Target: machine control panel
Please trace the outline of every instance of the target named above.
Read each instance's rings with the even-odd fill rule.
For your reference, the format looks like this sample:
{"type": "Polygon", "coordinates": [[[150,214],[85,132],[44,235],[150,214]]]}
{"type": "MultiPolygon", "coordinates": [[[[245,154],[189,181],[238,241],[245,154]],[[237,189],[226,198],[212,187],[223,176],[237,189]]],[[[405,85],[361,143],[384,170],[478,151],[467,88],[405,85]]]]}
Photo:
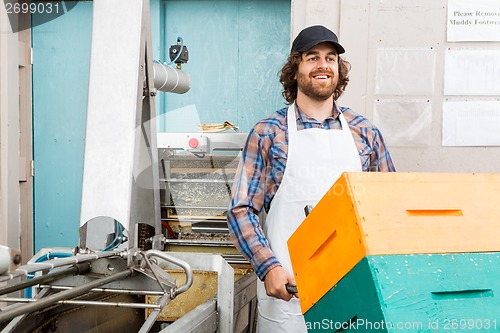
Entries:
{"type": "Polygon", "coordinates": [[[222,132],[218,133],[204,132],[189,132],[173,133],[161,132],[157,134],[157,145],[160,155],[167,151],[186,151],[193,154],[212,154],[216,151],[223,151],[238,152],[242,150],[247,138],[248,133],[236,132],[222,132]]]}
{"type": "Polygon", "coordinates": [[[207,136],[200,134],[187,134],[186,139],[186,145],[185,150],[194,153],[206,153],[209,151],[208,148],[208,141],[207,136]]]}

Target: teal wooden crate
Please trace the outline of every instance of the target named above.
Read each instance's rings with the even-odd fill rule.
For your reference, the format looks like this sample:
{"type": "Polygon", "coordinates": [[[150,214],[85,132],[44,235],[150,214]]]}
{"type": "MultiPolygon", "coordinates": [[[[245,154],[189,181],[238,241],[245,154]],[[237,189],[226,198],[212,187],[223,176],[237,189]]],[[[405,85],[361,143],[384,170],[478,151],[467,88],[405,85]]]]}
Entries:
{"type": "Polygon", "coordinates": [[[409,255],[369,256],[364,258],[336,285],[304,314],[309,332],[492,332],[500,332],[500,253],[425,254],[409,255]]]}

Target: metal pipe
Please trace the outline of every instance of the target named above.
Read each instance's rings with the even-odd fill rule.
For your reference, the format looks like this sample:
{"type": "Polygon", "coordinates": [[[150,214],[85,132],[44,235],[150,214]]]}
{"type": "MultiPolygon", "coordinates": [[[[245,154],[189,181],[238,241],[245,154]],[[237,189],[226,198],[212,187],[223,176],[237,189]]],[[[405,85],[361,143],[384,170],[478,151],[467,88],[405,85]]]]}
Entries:
{"type": "Polygon", "coordinates": [[[166,182],[173,183],[220,183],[224,184],[229,183],[233,183],[235,182],[231,180],[213,179],[178,179],[167,178],[163,179],[160,179],[166,182]]]}
{"type": "Polygon", "coordinates": [[[90,271],[91,267],[90,263],[84,263],[80,264],[77,264],[65,270],[49,273],[45,275],[33,278],[17,284],[0,289],[0,295],[3,295],[39,284],[43,283],[47,283],[58,279],[65,276],[74,275],[84,274],[90,271]]]}
{"type": "MultiPolygon", "coordinates": [[[[29,314],[25,314],[18,316],[7,324],[1,332],[2,333],[10,333],[14,331],[23,321],[28,315],[29,314]]],[[[39,299],[40,298],[44,297],[48,292],[48,290],[41,290],[41,291],[37,293],[34,297],[39,299]]]]}
{"type": "Polygon", "coordinates": [[[62,291],[56,294],[40,299],[33,303],[24,306],[20,306],[2,313],[0,308],[0,323],[10,320],[16,317],[16,316],[35,311],[40,310],[61,300],[69,299],[80,295],[96,287],[121,279],[125,278],[133,274],[134,270],[131,268],[114,274],[85,284],[80,286],[78,286],[66,291],[62,291]]]}
{"type": "Polygon", "coordinates": [[[153,62],[153,68],[154,84],[155,88],[161,91],[166,92],[171,92],[181,94],[185,93],[190,90],[190,76],[186,72],[158,62],[153,62]]]}
{"type": "MultiPolygon", "coordinates": [[[[135,295],[157,295],[159,296],[164,294],[164,292],[162,291],[155,291],[133,290],[119,289],[109,288],[94,288],[89,291],[94,292],[100,292],[120,294],[135,295]]],[[[66,286],[41,285],[40,286],[41,289],[64,290],[68,290],[73,288],[74,287],[66,286]]]]}
{"type": "Polygon", "coordinates": [[[149,309],[159,309],[160,307],[159,305],[153,304],[138,303],[120,302],[89,301],[77,300],[62,300],[64,301],[59,301],[59,303],[66,304],[83,305],[98,306],[104,306],[121,307],[128,308],[149,309]]]}
{"type": "MultiPolygon", "coordinates": [[[[209,233],[218,233],[220,234],[228,232],[228,228],[220,227],[209,227],[211,226],[198,227],[195,225],[193,225],[192,228],[192,232],[194,233],[199,232],[204,233],[202,232],[209,233]]],[[[226,242],[219,242],[222,244],[228,244],[232,246],[234,244],[230,241],[226,242]]]]}
{"type": "MultiPolygon", "coordinates": [[[[128,308],[151,309],[160,309],[162,306],[155,304],[131,303],[127,302],[112,302],[96,301],[74,300],[63,300],[56,302],[59,304],[83,305],[90,306],[99,306],[122,307],[128,308]]],[[[38,299],[18,298],[5,297],[0,299],[0,301],[8,303],[31,303],[38,302],[38,299]]]]}
{"type": "Polygon", "coordinates": [[[186,273],[186,283],[178,288],[173,288],[171,291],[171,297],[174,298],[178,294],[182,293],[189,289],[192,284],[193,280],[193,275],[192,270],[189,264],[179,259],[169,255],[164,252],[157,250],[149,250],[144,253],[148,258],[152,256],[158,257],[174,264],[183,268],[186,273]]]}
{"type": "Polygon", "coordinates": [[[233,246],[233,243],[225,242],[214,241],[204,240],[193,240],[171,239],[166,239],[165,243],[168,244],[184,246],[196,246],[217,247],[228,247],[233,246]]]}
{"type": "MultiPolygon", "coordinates": [[[[74,256],[63,258],[58,258],[38,263],[31,263],[21,266],[13,272],[10,273],[6,280],[11,280],[17,277],[24,276],[30,273],[56,268],[57,267],[68,266],[72,264],[76,264],[99,259],[117,256],[123,256],[125,252],[122,250],[113,250],[115,251],[97,252],[90,254],[81,254],[74,256]]],[[[4,281],[4,277],[0,278],[0,282],[4,281]]]]}

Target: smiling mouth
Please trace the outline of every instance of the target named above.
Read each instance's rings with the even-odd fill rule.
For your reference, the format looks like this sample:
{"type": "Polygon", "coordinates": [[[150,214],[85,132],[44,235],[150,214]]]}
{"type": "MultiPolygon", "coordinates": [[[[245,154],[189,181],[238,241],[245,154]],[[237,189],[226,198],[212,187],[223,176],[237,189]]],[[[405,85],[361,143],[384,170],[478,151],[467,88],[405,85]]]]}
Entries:
{"type": "Polygon", "coordinates": [[[325,79],[329,79],[330,77],[331,76],[324,74],[320,74],[322,75],[313,75],[313,78],[316,79],[321,79],[321,80],[325,79]]]}

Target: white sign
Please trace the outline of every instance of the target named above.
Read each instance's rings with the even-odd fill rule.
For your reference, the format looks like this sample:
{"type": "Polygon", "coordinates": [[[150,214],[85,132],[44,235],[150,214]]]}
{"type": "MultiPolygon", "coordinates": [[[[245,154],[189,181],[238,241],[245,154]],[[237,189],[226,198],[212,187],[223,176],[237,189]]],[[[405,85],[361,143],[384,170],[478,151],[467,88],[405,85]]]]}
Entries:
{"type": "Polygon", "coordinates": [[[377,61],[376,78],[375,93],[381,95],[388,94],[399,95],[421,95],[432,94],[434,91],[436,52],[433,48],[408,49],[402,48],[381,48],[377,50],[377,61]]]}
{"type": "Polygon", "coordinates": [[[498,129],[500,128],[500,101],[447,101],[443,103],[442,146],[500,146],[500,133],[498,129]]]}
{"type": "Polygon", "coordinates": [[[448,0],[448,7],[447,39],[449,42],[464,41],[500,41],[500,0],[448,0]]]}
{"type": "Polygon", "coordinates": [[[459,49],[449,48],[446,52],[445,61],[444,84],[444,95],[471,95],[496,96],[500,95],[500,49],[459,49]]]}
{"type": "Polygon", "coordinates": [[[384,139],[388,146],[430,146],[431,142],[432,116],[432,106],[430,100],[377,100],[374,105],[374,110],[373,121],[384,135],[384,139]]]}

